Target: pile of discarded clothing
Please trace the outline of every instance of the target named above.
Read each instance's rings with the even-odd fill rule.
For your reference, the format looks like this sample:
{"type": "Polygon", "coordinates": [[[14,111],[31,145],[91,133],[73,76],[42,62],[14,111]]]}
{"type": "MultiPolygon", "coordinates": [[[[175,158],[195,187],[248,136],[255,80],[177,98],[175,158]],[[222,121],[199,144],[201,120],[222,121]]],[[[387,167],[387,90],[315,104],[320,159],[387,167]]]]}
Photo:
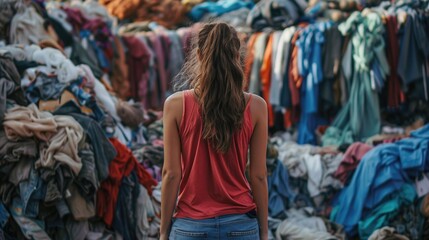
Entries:
{"type": "Polygon", "coordinates": [[[110,30],[106,32],[110,17],[106,12],[106,21],[101,21],[103,15],[98,13],[92,2],[70,8],[42,8],[42,2],[32,2],[29,6],[10,5],[15,13],[10,24],[12,29],[1,38],[12,44],[0,47],[0,208],[0,239],[157,239],[160,221],[160,171],[163,161],[162,125],[160,121],[162,113],[147,109],[141,101],[128,100],[114,92],[109,77],[113,75],[111,65],[115,58],[113,49],[103,43],[114,42],[110,30]],[[74,20],[91,19],[91,14],[98,15],[84,27],[74,20]],[[27,33],[34,30],[33,35],[27,33]]]}
{"type": "Polygon", "coordinates": [[[429,145],[429,124],[412,131],[409,137],[389,142],[358,142],[337,147],[319,147],[311,145],[299,145],[294,142],[289,134],[278,135],[270,139],[269,149],[267,158],[269,195],[269,219],[272,235],[280,239],[346,239],[350,238],[369,239],[385,239],[389,236],[394,237],[388,239],[427,239],[428,220],[427,203],[429,197],[429,185],[427,172],[429,168],[429,160],[427,152],[429,145]]]}

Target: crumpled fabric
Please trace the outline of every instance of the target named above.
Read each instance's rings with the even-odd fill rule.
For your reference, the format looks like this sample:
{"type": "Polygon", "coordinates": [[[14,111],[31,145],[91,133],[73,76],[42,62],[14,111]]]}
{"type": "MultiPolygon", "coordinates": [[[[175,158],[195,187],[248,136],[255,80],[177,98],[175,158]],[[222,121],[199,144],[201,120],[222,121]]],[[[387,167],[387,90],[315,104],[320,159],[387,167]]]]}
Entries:
{"type": "MultiPolygon", "coordinates": [[[[26,101],[21,88],[20,89],[21,80],[20,76],[18,72],[14,63],[10,57],[0,54],[0,70],[0,124],[3,120],[6,109],[6,103],[7,99],[11,99],[16,101],[17,103],[22,105],[26,105],[26,101]]],[[[2,51],[0,48],[0,52],[2,51]]]]}
{"type": "Polygon", "coordinates": [[[142,107],[140,103],[130,103],[123,101],[118,101],[116,107],[118,115],[124,125],[134,129],[144,122],[144,113],[142,107]]]}
{"type": "Polygon", "coordinates": [[[265,0],[257,3],[252,9],[249,14],[247,18],[247,25],[256,31],[260,31],[264,29],[283,29],[293,24],[299,17],[303,15],[305,9],[307,4],[305,1],[299,0],[290,1],[284,0],[265,0]]]}
{"type": "Polygon", "coordinates": [[[17,44],[22,44],[26,45],[33,44],[38,44],[41,40],[51,39],[50,35],[45,31],[44,26],[44,21],[42,17],[38,14],[33,6],[29,6],[19,9],[18,12],[14,16],[11,22],[10,29],[10,43],[17,44]]]}
{"type": "Polygon", "coordinates": [[[307,211],[310,209],[292,209],[288,211],[288,218],[278,225],[276,232],[276,239],[289,240],[333,240],[338,238],[334,236],[327,232],[326,226],[322,218],[311,216],[310,212],[307,211]]]}
{"type": "Polygon", "coordinates": [[[101,185],[97,193],[97,201],[96,205],[97,209],[97,215],[102,218],[106,225],[111,226],[113,222],[116,206],[118,199],[118,195],[123,178],[130,175],[135,168],[139,182],[139,183],[143,185],[147,190],[149,194],[152,194],[152,187],[157,185],[157,183],[141,165],[137,161],[130,150],[117,139],[111,137],[110,141],[116,149],[117,154],[114,160],[109,164],[109,177],[101,183],[101,185]]]}
{"type": "Polygon", "coordinates": [[[299,145],[293,142],[287,142],[279,147],[279,158],[287,168],[290,175],[295,178],[307,178],[307,187],[311,197],[315,197],[321,193],[321,184],[323,176],[322,160],[320,155],[313,155],[312,153],[316,148],[310,145],[299,145]]]}
{"type": "Polygon", "coordinates": [[[16,221],[25,237],[29,239],[47,240],[51,239],[45,231],[43,227],[42,227],[44,223],[42,221],[29,218],[24,215],[23,210],[23,206],[22,202],[19,198],[15,198],[12,203],[12,206],[9,207],[9,210],[14,220],[16,221]]]}
{"type": "Polygon", "coordinates": [[[358,142],[349,146],[343,157],[343,159],[333,175],[333,176],[344,184],[345,184],[352,174],[358,165],[360,161],[367,152],[372,149],[372,147],[368,145],[363,143],[358,142]]]}
{"type": "Polygon", "coordinates": [[[17,141],[23,138],[30,138],[34,136],[42,141],[47,142],[57,131],[57,124],[52,115],[48,112],[43,112],[39,111],[36,105],[32,104],[27,107],[20,106],[12,108],[8,110],[5,116],[3,125],[6,135],[8,139],[13,141],[17,141]]]}
{"type": "Polygon", "coordinates": [[[6,136],[4,131],[0,130],[0,167],[5,163],[17,162],[21,160],[21,158],[27,158],[31,159],[37,156],[38,152],[36,141],[33,139],[27,139],[20,141],[12,141],[8,140],[6,136]]]}
{"type": "Polygon", "coordinates": [[[4,126],[6,135],[9,140],[17,141],[23,138],[30,138],[34,136],[42,141],[40,148],[40,157],[36,162],[36,167],[53,167],[57,161],[68,165],[77,176],[82,166],[82,164],[77,152],[77,146],[83,136],[83,131],[81,126],[72,117],[66,116],[54,116],[48,112],[41,112],[33,103],[27,107],[20,106],[9,109],[5,117],[4,126]]]}
{"type": "Polygon", "coordinates": [[[222,1],[214,2],[204,2],[193,7],[189,14],[192,20],[197,21],[201,21],[199,20],[205,16],[203,15],[209,14],[212,16],[220,16],[226,13],[234,11],[243,8],[247,8],[251,9],[254,5],[253,2],[246,2],[238,0],[220,0],[222,1]]]}
{"type": "Polygon", "coordinates": [[[55,72],[58,78],[61,83],[67,83],[78,78],[82,73],[79,68],[74,65],[71,60],[67,59],[65,55],[59,50],[54,48],[47,47],[43,49],[35,49],[32,55],[31,60],[32,60],[40,64],[46,65],[48,68],[52,68],[55,72]]]}
{"type": "Polygon", "coordinates": [[[56,162],[60,162],[69,166],[74,173],[78,175],[82,167],[82,163],[80,158],[78,154],[78,143],[82,140],[83,134],[83,130],[79,123],[72,117],[68,116],[62,116],[58,115],[53,117],[57,125],[57,130],[56,134],[51,137],[46,143],[47,144],[42,144],[40,151],[40,158],[35,163],[36,168],[41,167],[46,167],[53,168],[56,162]]]}
{"type": "Polygon", "coordinates": [[[409,240],[409,238],[405,236],[395,233],[395,229],[391,227],[384,227],[375,231],[369,236],[368,240],[409,240]]]}
{"type": "Polygon", "coordinates": [[[276,159],[274,165],[275,163],[275,168],[272,173],[272,174],[268,176],[269,201],[268,204],[269,216],[273,217],[277,217],[284,212],[287,206],[286,204],[288,201],[293,202],[295,197],[295,194],[289,184],[289,176],[287,170],[284,166],[280,161],[276,159]]]}
{"type": "Polygon", "coordinates": [[[404,184],[399,192],[394,193],[395,195],[390,198],[388,198],[378,206],[372,210],[368,216],[360,221],[359,222],[359,235],[361,239],[367,239],[373,232],[382,227],[390,225],[394,219],[396,219],[400,213],[400,209],[413,204],[416,198],[417,198],[417,194],[414,188],[411,184],[404,184]]]}
{"type": "Polygon", "coordinates": [[[334,145],[340,145],[344,143],[351,143],[364,140],[374,135],[379,133],[381,126],[381,121],[378,95],[377,91],[373,89],[372,82],[375,78],[384,80],[388,72],[389,74],[389,68],[385,53],[384,26],[381,18],[378,13],[368,11],[367,13],[355,12],[343,23],[339,25],[340,32],[344,35],[350,35],[353,53],[353,72],[350,95],[348,100],[322,138],[322,142],[323,146],[334,145]],[[361,116],[365,116],[365,121],[361,121],[361,116]]]}
{"type": "MultiPolygon", "coordinates": [[[[5,2],[2,2],[2,6],[0,9],[0,39],[5,40],[4,38],[7,37],[2,34],[5,33],[8,25],[11,19],[13,18],[14,14],[14,9],[13,5],[15,5],[15,2],[11,1],[12,2],[7,1],[3,1],[5,2]]],[[[0,235],[1,237],[1,232],[0,235]]]]}
{"type": "Polygon", "coordinates": [[[382,202],[387,196],[398,191],[406,183],[411,179],[417,177],[419,173],[429,169],[428,153],[429,143],[429,125],[425,125],[424,127],[412,132],[410,138],[399,141],[392,144],[383,144],[376,147],[369,151],[363,158],[357,168],[348,186],[342,189],[335,200],[334,208],[331,214],[331,220],[335,222],[343,225],[347,233],[351,236],[357,235],[357,227],[359,220],[382,202]]]}
{"type": "MultiPolygon", "coordinates": [[[[251,32],[251,29],[247,26],[247,22],[246,21],[247,17],[250,12],[250,9],[246,8],[240,8],[240,9],[226,13],[217,18],[218,21],[227,23],[235,28],[239,32],[251,32]]],[[[206,14],[204,18],[208,16],[213,17],[209,15],[211,14],[206,14]]]]}

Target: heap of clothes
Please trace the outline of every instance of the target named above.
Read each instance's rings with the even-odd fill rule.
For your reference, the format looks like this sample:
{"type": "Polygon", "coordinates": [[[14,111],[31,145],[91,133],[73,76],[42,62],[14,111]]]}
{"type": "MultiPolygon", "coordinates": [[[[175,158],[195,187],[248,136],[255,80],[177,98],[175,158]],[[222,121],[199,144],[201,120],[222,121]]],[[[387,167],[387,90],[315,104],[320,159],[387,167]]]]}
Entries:
{"type": "MultiPolygon", "coordinates": [[[[104,8],[94,2],[86,2],[69,7],[45,4],[41,1],[35,1],[28,5],[10,4],[13,15],[7,32],[0,37],[11,44],[0,46],[0,239],[157,239],[160,221],[160,186],[163,149],[161,113],[154,110],[159,106],[138,98],[134,101],[113,91],[113,85],[120,91],[129,79],[119,75],[127,71],[126,57],[132,58],[133,49],[118,51],[119,46],[125,47],[128,39],[131,43],[138,37],[114,36],[110,30],[111,18],[104,8]],[[121,67],[116,62],[124,60],[121,67]]],[[[155,63],[155,52],[146,52],[148,62],[155,63]]],[[[153,41],[161,45],[160,39],[163,33],[153,33],[153,41]]],[[[161,102],[166,92],[160,92],[155,99],[161,102]]],[[[152,77],[153,84],[158,86],[158,77],[152,77]]],[[[171,54],[161,47],[167,58],[171,54]]]]}
{"type": "Polygon", "coordinates": [[[269,225],[271,238],[280,239],[370,239],[374,240],[391,239],[427,239],[429,224],[428,204],[429,196],[429,182],[427,173],[429,168],[429,157],[427,153],[429,146],[429,124],[410,132],[410,136],[393,142],[359,142],[339,147],[319,147],[312,145],[302,145],[296,144],[290,134],[279,134],[271,138],[267,153],[269,197],[269,225]]]}

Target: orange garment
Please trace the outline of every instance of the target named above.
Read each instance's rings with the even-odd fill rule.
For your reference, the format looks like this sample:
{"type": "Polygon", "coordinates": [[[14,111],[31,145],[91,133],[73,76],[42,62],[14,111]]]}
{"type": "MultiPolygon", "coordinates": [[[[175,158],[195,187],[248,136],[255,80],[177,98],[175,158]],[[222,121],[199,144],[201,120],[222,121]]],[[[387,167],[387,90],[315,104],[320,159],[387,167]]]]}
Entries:
{"type": "Polygon", "coordinates": [[[262,87],[262,96],[266,102],[267,103],[268,113],[268,123],[269,127],[273,127],[274,125],[274,113],[273,108],[269,101],[270,97],[271,75],[272,58],[273,44],[273,35],[272,33],[269,37],[265,52],[264,54],[263,63],[260,70],[261,83],[262,87]]]}
{"type": "Polygon", "coordinates": [[[244,87],[247,92],[249,84],[252,66],[254,59],[254,45],[256,41],[257,38],[259,37],[260,33],[254,33],[256,34],[252,34],[247,44],[247,55],[245,60],[244,79],[244,87]]]}
{"type": "Polygon", "coordinates": [[[99,3],[105,6],[110,14],[116,17],[121,20],[126,19],[131,19],[134,21],[151,21],[156,22],[161,25],[168,28],[172,28],[186,20],[187,8],[186,6],[182,5],[180,1],[174,0],[165,0],[161,1],[147,0],[99,0],[99,3]]]}

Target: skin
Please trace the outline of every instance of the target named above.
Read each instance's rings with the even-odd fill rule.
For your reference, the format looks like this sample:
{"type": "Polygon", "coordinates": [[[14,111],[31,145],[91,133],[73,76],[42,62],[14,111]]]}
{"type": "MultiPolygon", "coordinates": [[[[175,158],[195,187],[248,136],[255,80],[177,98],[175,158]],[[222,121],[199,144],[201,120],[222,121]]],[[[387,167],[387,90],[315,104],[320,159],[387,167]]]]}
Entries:
{"type": "MultiPolygon", "coordinates": [[[[168,238],[172,217],[176,204],[181,176],[181,154],[179,128],[182,119],[183,103],[183,92],[177,92],[169,97],[164,104],[164,114],[163,118],[164,130],[164,162],[162,174],[161,213],[160,240],[164,240],[168,238]]],[[[250,184],[254,200],[257,207],[257,215],[260,227],[260,239],[268,239],[268,198],[267,181],[266,158],[266,146],[268,138],[267,116],[267,103],[260,97],[253,94],[250,106],[253,128],[253,132],[249,146],[250,148],[250,184]]],[[[245,93],[247,101],[250,94],[245,93]]]]}

